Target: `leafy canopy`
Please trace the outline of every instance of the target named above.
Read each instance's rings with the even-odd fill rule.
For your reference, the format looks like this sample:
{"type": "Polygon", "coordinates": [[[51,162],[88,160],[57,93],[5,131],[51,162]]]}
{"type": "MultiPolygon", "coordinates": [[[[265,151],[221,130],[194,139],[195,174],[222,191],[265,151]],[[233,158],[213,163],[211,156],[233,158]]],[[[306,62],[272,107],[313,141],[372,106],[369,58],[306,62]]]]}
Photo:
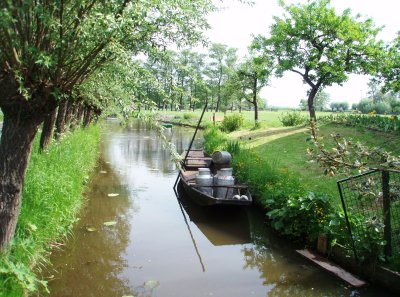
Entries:
{"type": "Polygon", "coordinates": [[[253,47],[263,49],[266,54],[276,57],[277,65],[277,74],[281,75],[286,71],[292,71],[302,76],[303,80],[313,88],[317,88],[345,82],[348,78],[348,73],[370,73],[374,71],[381,47],[381,43],[376,41],[376,35],[382,29],[375,27],[371,19],[362,20],[358,17],[353,18],[349,9],[345,10],[342,14],[338,14],[330,5],[330,0],[315,0],[304,4],[286,5],[281,3],[287,13],[282,17],[274,17],[275,22],[270,29],[271,36],[267,38],[262,36],[256,37],[253,43],[253,47]]]}

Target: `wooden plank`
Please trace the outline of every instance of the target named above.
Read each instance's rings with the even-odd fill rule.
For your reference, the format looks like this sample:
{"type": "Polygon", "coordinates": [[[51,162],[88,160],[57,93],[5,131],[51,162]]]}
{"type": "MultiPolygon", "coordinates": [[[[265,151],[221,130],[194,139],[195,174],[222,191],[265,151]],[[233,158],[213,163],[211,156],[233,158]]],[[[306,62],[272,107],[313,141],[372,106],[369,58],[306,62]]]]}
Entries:
{"type": "Polygon", "coordinates": [[[310,260],[317,265],[327,271],[337,276],[351,285],[355,287],[361,287],[367,284],[366,282],[346,271],[342,268],[336,264],[316,253],[306,249],[302,250],[295,251],[306,258],[310,260]]]}

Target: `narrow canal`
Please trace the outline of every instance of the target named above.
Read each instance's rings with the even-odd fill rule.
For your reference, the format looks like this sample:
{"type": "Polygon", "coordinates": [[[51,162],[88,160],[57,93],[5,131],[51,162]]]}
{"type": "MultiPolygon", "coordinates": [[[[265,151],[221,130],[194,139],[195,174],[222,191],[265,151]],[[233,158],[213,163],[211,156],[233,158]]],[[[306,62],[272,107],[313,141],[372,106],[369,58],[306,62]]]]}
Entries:
{"type": "MultiPolygon", "coordinates": [[[[374,288],[355,290],[327,273],[316,268],[295,254],[293,248],[270,232],[264,223],[264,216],[257,209],[235,210],[208,210],[197,207],[184,198],[182,209],[172,189],[177,173],[159,139],[140,122],[129,128],[120,127],[116,122],[109,121],[105,126],[102,138],[102,156],[88,189],[88,202],[80,220],[66,246],[52,255],[53,267],[47,272],[52,297],[113,297],[132,296],[193,297],[208,296],[231,297],[264,296],[288,297],[311,296],[389,296],[374,288]]],[[[180,152],[188,146],[193,130],[175,127],[166,133],[180,152]]],[[[196,144],[201,146],[199,137],[196,144]]]]}

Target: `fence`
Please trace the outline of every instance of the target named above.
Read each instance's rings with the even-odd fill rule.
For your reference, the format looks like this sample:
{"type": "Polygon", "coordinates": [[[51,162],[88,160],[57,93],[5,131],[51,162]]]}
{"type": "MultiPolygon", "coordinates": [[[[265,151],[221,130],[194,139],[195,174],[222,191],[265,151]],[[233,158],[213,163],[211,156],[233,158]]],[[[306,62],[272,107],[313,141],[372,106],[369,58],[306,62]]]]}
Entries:
{"type": "Polygon", "coordinates": [[[356,259],[360,259],[363,248],[366,249],[362,245],[369,240],[370,247],[380,240],[386,242],[382,251],[386,257],[395,256],[400,259],[400,171],[392,170],[373,170],[360,175],[351,177],[338,181],[338,186],[347,224],[349,230],[356,259]]]}

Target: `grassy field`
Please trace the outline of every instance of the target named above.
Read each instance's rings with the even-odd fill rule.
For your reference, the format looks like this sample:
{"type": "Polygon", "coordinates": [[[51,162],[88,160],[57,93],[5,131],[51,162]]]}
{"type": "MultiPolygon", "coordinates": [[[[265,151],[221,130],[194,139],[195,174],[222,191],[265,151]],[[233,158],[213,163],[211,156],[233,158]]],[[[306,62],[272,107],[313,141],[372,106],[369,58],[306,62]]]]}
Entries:
{"type": "MultiPolygon", "coordinates": [[[[195,112],[189,111],[159,111],[158,114],[163,117],[164,120],[169,120],[173,122],[175,121],[193,125],[196,125],[200,116],[202,112],[201,110],[196,110],[195,112]]],[[[271,111],[264,110],[259,112],[259,118],[260,128],[273,128],[282,127],[282,124],[279,119],[281,117],[289,110],[285,110],[271,111]]],[[[254,111],[241,111],[245,121],[244,128],[250,129],[254,127],[254,111]]],[[[202,123],[204,125],[211,124],[213,117],[213,112],[209,111],[205,113],[202,123]]],[[[215,113],[216,121],[222,121],[225,115],[233,114],[229,111],[225,113],[221,112],[215,113]]],[[[333,114],[330,112],[317,112],[317,116],[323,116],[333,114]]],[[[304,117],[309,118],[309,113],[305,111],[300,112],[304,117]]]]}
{"type": "MultiPolygon", "coordinates": [[[[306,187],[312,191],[327,193],[339,199],[336,182],[341,176],[328,177],[323,174],[323,170],[316,162],[311,162],[307,156],[306,151],[310,144],[307,140],[310,136],[307,129],[303,127],[286,128],[259,130],[252,131],[248,129],[237,131],[229,134],[229,137],[235,139],[241,139],[247,146],[255,149],[261,157],[274,161],[279,166],[297,174],[301,181],[306,187]]],[[[348,127],[341,125],[335,125],[331,124],[322,126],[320,128],[319,134],[328,140],[331,133],[338,133],[346,138],[356,140],[367,144],[370,146],[379,146],[400,156],[400,148],[397,135],[348,127]]]]}

